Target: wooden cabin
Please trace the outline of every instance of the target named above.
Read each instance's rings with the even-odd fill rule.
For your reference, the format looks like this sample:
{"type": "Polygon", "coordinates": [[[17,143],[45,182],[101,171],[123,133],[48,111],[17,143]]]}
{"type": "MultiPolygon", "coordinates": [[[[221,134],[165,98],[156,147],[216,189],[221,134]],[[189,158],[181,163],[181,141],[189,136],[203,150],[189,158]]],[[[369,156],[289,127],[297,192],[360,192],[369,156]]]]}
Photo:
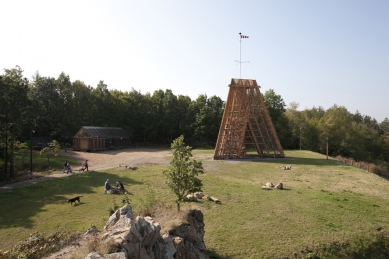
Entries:
{"type": "Polygon", "coordinates": [[[126,148],[130,147],[130,142],[129,135],[122,128],[116,127],[107,127],[87,126],[83,126],[76,134],[73,139],[74,150],[79,151],[94,151],[111,149],[115,149],[126,148]]]}

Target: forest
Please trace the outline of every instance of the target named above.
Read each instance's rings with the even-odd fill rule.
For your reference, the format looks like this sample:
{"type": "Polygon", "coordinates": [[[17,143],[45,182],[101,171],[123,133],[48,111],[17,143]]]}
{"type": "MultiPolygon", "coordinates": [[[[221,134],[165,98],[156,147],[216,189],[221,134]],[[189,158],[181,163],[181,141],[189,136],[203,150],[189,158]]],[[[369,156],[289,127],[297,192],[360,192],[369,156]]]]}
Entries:
{"type": "MultiPolygon", "coordinates": [[[[196,143],[199,145],[213,147],[216,142],[223,113],[224,102],[220,97],[201,94],[194,100],[187,96],[174,94],[171,90],[157,90],[152,93],[143,93],[133,88],[129,91],[109,90],[104,81],[100,81],[96,87],[86,85],[80,80],[73,81],[63,72],[56,78],[43,76],[37,72],[30,81],[24,76],[22,68],[18,67],[7,69],[0,75],[0,182],[14,177],[14,152],[32,136],[49,136],[63,144],[72,142],[72,138],[82,126],[122,127],[130,136],[131,143],[142,144],[170,143],[180,135],[184,135],[186,144],[196,143]]],[[[320,106],[299,110],[299,102],[292,102],[287,106],[282,97],[272,89],[262,93],[283,149],[303,149],[322,153],[326,153],[326,142],[328,142],[330,156],[350,157],[357,161],[364,161],[388,166],[389,160],[389,119],[385,118],[382,122],[378,122],[373,118],[358,112],[352,113],[342,106],[335,105],[326,110],[320,106]]]]}

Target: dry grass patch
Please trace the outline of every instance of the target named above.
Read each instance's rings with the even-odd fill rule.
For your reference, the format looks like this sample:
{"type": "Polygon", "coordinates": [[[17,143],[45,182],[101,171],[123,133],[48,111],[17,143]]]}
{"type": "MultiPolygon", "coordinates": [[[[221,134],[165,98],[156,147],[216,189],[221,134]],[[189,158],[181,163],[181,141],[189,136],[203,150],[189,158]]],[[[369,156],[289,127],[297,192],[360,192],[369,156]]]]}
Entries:
{"type": "Polygon", "coordinates": [[[175,205],[171,204],[172,205],[157,205],[153,207],[154,212],[152,216],[154,222],[158,222],[161,226],[161,232],[160,230],[161,235],[163,235],[169,230],[177,226],[182,223],[187,223],[185,217],[189,210],[196,209],[202,210],[201,209],[201,207],[196,205],[197,204],[190,203],[189,204],[185,204],[181,207],[181,211],[178,212],[175,205]]]}

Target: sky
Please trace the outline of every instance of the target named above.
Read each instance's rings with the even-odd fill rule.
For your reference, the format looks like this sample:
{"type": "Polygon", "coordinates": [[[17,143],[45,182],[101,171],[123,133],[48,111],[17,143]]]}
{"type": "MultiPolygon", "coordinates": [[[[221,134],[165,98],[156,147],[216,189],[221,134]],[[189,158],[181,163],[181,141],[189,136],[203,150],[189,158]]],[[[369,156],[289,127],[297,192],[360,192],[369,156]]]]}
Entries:
{"type": "Polygon", "coordinates": [[[203,93],[210,97],[215,95],[226,101],[231,78],[256,79],[263,93],[272,88],[289,105],[292,101],[299,104],[299,110],[322,106],[326,110],[334,105],[343,106],[351,113],[359,112],[380,122],[389,117],[389,0],[314,0],[195,0],[125,0],[102,1],[72,0],[62,1],[0,0],[0,75],[5,70],[19,65],[24,71],[24,76],[30,79],[37,71],[42,76],[57,78],[62,71],[73,81],[79,80],[95,88],[101,79],[111,89],[126,91],[136,90],[144,93],[170,89],[176,95],[187,95],[193,100],[203,93]],[[250,38],[240,39],[239,32],[250,38]]]}

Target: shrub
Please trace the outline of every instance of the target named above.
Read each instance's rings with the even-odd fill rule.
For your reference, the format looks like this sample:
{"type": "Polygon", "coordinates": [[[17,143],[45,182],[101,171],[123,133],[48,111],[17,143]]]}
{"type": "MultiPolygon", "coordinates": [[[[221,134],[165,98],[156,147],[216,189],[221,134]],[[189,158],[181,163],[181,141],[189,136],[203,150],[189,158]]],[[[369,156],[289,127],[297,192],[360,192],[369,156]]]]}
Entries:
{"type": "Polygon", "coordinates": [[[2,253],[0,257],[6,259],[39,259],[45,256],[53,253],[61,249],[65,245],[78,237],[77,235],[71,232],[67,231],[63,231],[61,232],[57,232],[50,234],[41,233],[37,232],[32,234],[25,240],[19,242],[12,247],[10,251],[2,253]]]}

